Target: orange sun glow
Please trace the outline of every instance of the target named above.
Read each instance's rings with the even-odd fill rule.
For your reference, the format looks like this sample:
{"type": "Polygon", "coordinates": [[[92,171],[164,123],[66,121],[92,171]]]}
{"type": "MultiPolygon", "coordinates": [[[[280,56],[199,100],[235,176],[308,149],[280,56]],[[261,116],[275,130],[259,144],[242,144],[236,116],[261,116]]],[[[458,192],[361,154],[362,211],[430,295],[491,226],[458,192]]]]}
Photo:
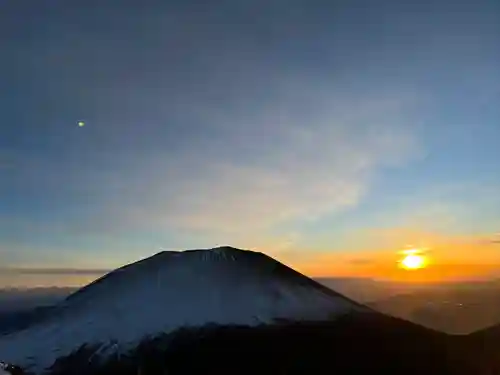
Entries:
{"type": "Polygon", "coordinates": [[[407,255],[400,261],[402,267],[408,270],[413,270],[418,269],[425,268],[427,264],[426,258],[425,256],[413,253],[411,253],[407,255]]]}

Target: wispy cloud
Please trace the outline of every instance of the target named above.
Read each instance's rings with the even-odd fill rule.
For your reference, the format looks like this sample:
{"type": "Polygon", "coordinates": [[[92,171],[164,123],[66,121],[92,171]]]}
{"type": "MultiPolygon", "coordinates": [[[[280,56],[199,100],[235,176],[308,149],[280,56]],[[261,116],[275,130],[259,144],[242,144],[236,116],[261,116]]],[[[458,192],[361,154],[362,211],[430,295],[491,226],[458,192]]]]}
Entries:
{"type": "Polygon", "coordinates": [[[496,233],[495,232],[492,242],[497,243],[499,243],[500,241],[500,232],[496,233]]]}
{"type": "Polygon", "coordinates": [[[492,244],[500,244],[500,233],[497,233],[492,236],[492,237],[485,240],[485,242],[492,244]]]}
{"type": "Polygon", "coordinates": [[[46,165],[29,172],[18,171],[24,185],[37,186],[39,191],[47,193],[56,190],[59,194],[52,200],[61,207],[50,219],[23,224],[24,217],[7,226],[12,233],[28,232],[48,238],[70,238],[88,243],[90,238],[124,238],[132,232],[136,238],[160,234],[162,246],[169,246],[168,237],[171,233],[192,238],[199,235],[204,245],[229,244],[246,248],[257,248],[281,252],[294,248],[308,225],[325,216],[337,215],[358,206],[369,190],[374,179],[383,169],[402,166],[420,156],[422,151],[418,136],[418,119],[415,109],[418,105],[418,95],[398,89],[356,95],[341,92],[324,84],[299,82],[292,85],[291,80],[271,92],[269,100],[258,105],[217,108],[207,103],[194,101],[190,106],[199,108],[196,114],[205,125],[203,137],[193,137],[190,144],[173,152],[163,149],[153,142],[150,149],[114,154],[111,163],[102,149],[91,155],[89,163],[64,164],[66,160],[57,160],[57,166],[46,165]]]}
{"type": "Polygon", "coordinates": [[[158,231],[175,228],[222,235],[226,238],[248,238],[258,232],[263,235],[274,227],[296,222],[311,221],[346,210],[357,205],[369,188],[374,175],[382,169],[400,165],[419,154],[419,146],[412,128],[411,102],[406,99],[383,99],[370,97],[363,100],[327,100],[317,92],[318,98],[309,108],[302,113],[289,104],[268,108],[259,116],[242,113],[206,113],[208,123],[218,122],[217,129],[222,132],[221,138],[206,144],[196,144],[197,149],[179,156],[179,162],[169,160],[167,155],[156,154],[140,167],[128,168],[125,176],[119,173],[95,174],[89,180],[106,192],[93,221],[93,229],[130,228],[158,231]]]}
{"type": "Polygon", "coordinates": [[[374,259],[370,258],[360,258],[356,259],[353,259],[349,261],[350,264],[357,265],[363,265],[372,264],[376,261],[374,259]]]}
{"type": "Polygon", "coordinates": [[[101,269],[88,269],[66,268],[29,268],[7,267],[0,267],[0,274],[7,275],[76,275],[88,275],[92,276],[97,275],[102,275],[107,273],[111,270],[101,269]]]}

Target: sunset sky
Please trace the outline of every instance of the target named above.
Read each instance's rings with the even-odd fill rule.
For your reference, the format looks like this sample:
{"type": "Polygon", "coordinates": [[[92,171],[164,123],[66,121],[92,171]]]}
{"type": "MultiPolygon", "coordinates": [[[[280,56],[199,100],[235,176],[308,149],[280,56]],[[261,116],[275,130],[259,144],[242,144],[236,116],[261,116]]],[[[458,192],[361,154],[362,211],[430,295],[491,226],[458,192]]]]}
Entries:
{"type": "Polygon", "coordinates": [[[31,1],[7,1],[0,10],[1,68],[0,117],[0,285],[84,283],[108,270],[161,251],[211,247],[225,245],[262,251],[311,276],[345,276],[435,280],[500,273],[500,2],[483,0],[472,2],[439,1],[359,0],[331,1],[302,0],[200,1],[63,0],[31,1]],[[410,246],[424,249],[430,261],[428,269],[408,272],[397,268],[399,251],[410,246]]]}

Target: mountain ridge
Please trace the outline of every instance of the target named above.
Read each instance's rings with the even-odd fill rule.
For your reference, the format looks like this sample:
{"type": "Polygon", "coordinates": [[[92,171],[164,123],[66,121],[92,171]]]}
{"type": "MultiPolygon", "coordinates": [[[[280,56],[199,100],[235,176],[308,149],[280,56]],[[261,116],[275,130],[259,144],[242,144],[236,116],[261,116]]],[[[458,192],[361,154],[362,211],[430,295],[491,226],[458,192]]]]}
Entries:
{"type": "Polygon", "coordinates": [[[112,352],[114,347],[126,350],[144,338],[184,327],[201,326],[211,323],[226,325],[237,324],[252,326],[263,324],[272,324],[280,320],[302,320],[323,321],[354,312],[374,314],[372,310],[337,293],[264,254],[225,246],[217,248],[158,253],[148,258],[120,267],[74,293],[57,305],[47,318],[24,330],[0,337],[0,359],[39,370],[47,367],[59,357],[67,355],[83,345],[98,345],[102,351],[112,352]]]}

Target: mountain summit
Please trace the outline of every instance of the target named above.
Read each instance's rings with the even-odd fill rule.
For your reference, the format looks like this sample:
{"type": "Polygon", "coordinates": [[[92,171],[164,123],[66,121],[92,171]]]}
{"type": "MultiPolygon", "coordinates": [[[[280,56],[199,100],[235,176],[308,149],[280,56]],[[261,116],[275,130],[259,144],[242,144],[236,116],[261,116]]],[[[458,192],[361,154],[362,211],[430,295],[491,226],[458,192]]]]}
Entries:
{"type": "Polygon", "coordinates": [[[223,325],[235,324],[254,325],[271,323],[283,319],[295,321],[327,320],[353,312],[370,311],[364,307],[329,289],[262,253],[225,247],[211,249],[180,251],[164,251],[153,256],[117,269],[77,291],[55,307],[51,316],[24,330],[0,337],[0,359],[37,371],[47,368],[59,357],[68,355],[84,345],[96,346],[102,355],[133,347],[146,338],[188,326],[201,326],[212,323],[223,325]]]}

